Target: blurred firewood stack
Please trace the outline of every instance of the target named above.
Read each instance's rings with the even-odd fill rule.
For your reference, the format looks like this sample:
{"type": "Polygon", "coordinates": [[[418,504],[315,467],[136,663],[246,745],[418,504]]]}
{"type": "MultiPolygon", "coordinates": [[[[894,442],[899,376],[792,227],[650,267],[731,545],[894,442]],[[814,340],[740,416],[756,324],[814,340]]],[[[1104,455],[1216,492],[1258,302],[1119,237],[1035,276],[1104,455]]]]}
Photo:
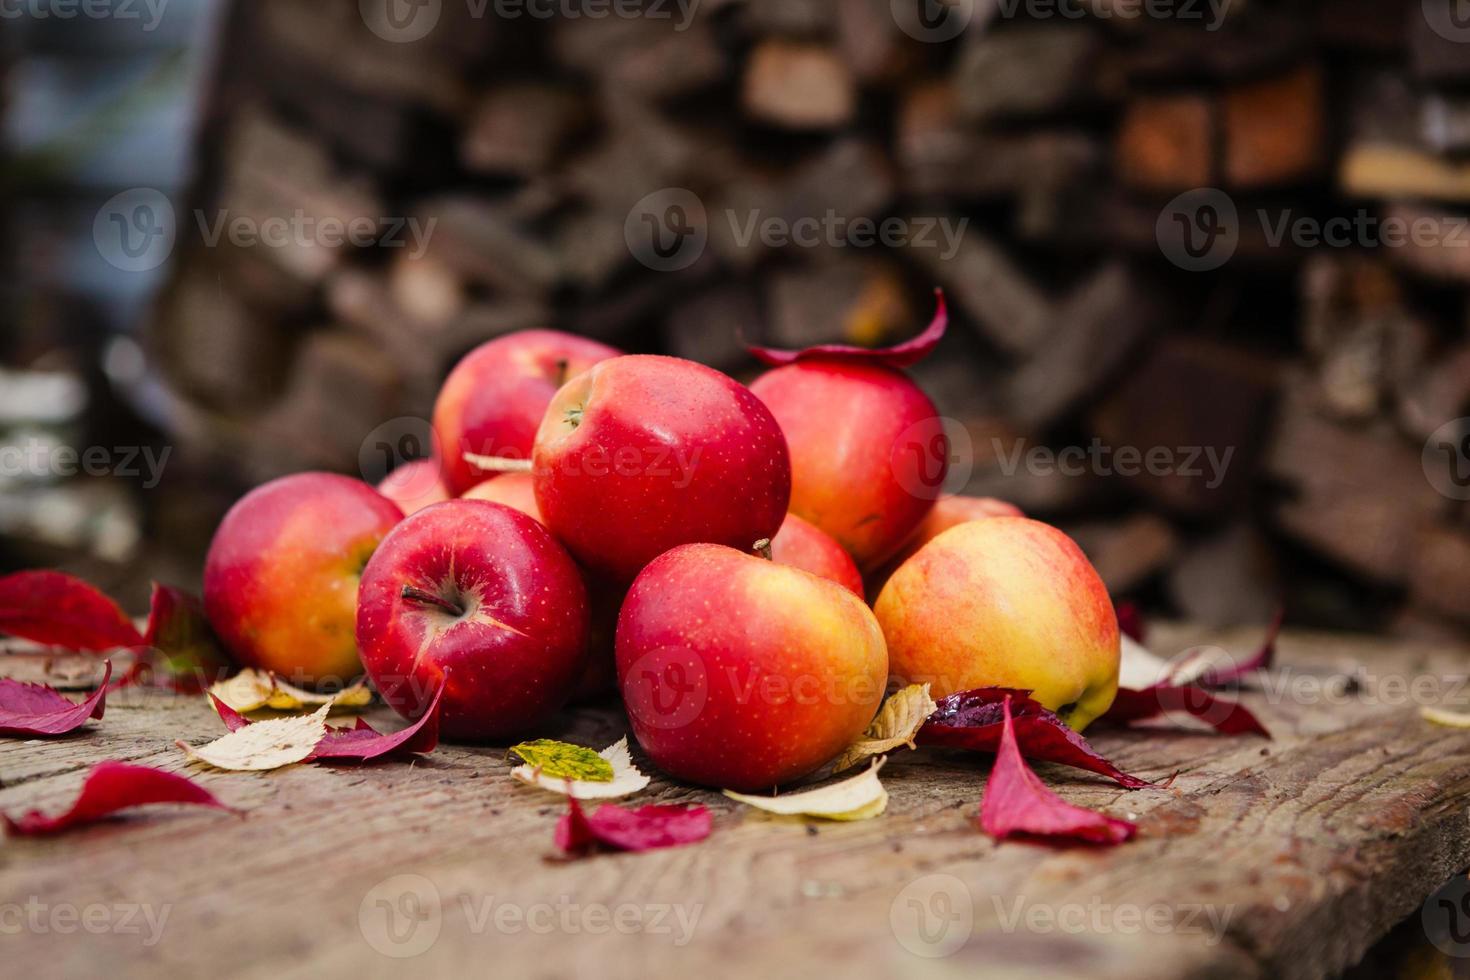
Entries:
{"type": "Polygon", "coordinates": [[[1150,18],[1127,0],[1096,0],[1094,17],[1021,18],[1028,5],[979,2],[966,32],[939,44],[917,40],[895,20],[889,0],[704,0],[689,24],[672,2],[656,17],[503,18],[445,0],[439,25],[421,40],[393,44],[366,27],[356,0],[252,0],[235,4],[203,138],[204,159],[173,276],[151,329],[155,357],[179,396],[178,451],[200,473],[245,484],[308,466],[357,471],[363,438],[389,418],[429,415],[436,386],[457,357],[482,340],[521,327],[552,324],[642,351],[666,351],[749,376],[737,335],[790,346],[843,338],[871,344],[913,333],[929,317],[931,287],[947,289],[958,324],[940,354],[916,370],[943,409],[969,432],[969,492],[999,495],[1076,533],[1117,592],[1205,621],[1263,620],[1283,597],[1296,619],[1436,634],[1470,626],[1470,524],[1463,504],[1433,488],[1420,461],[1425,440],[1443,423],[1470,412],[1470,240],[1379,248],[1272,240],[1277,221],[1366,215],[1455,224],[1470,198],[1470,47],[1431,29],[1419,2],[1235,3],[1217,30],[1209,4],[1188,5],[1197,20],[1150,18]],[[404,219],[437,220],[420,256],[406,227],[405,248],[209,245],[199,226],[234,217],[372,218],[390,233],[404,219]],[[820,218],[968,219],[956,251],[923,245],[809,248],[744,240],[750,220],[820,218]],[[1220,188],[1239,213],[1239,244],[1220,268],[1194,272],[1171,263],[1156,238],[1161,209],[1182,191],[1220,188]],[[708,246],[690,267],[665,273],[637,262],[624,227],[647,194],[684,187],[703,203],[708,246]],[[1168,449],[1175,473],[1117,475],[1113,458],[1063,474],[1034,448],[1168,449]],[[1222,475],[1195,446],[1226,460],[1222,475]]]}

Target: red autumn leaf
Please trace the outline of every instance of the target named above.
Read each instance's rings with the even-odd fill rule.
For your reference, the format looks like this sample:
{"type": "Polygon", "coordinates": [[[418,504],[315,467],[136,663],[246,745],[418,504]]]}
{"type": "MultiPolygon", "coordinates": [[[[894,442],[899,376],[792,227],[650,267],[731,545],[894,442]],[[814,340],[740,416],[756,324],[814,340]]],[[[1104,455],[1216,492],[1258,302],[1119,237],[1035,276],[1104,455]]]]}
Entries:
{"type": "Polygon", "coordinates": [[[1026,764],[1019,749],[1010,709],[1010,700],[1008,696],[1002,703],[1002,733],[995,764],[985,787],[979,819],[984,830],[999,841],[1015,836],[1114,846],[1130,839],[1138,832],[1135,824],[1067,803],[1049,790],[1026,764]]]}
{"type": "MultiPolygon", "coordinates": [[[[428,710],[416,723],[401,731],[386,735],[379,732],[362,719],[358,719],[354,729],[330,727],[307,760],[334,759],[368,761],[405,753],[428,753],[437,747],[439,737],[440,705],[445,689],[441,686],[428,710]]],[[[216,697],[210,695],[217,713],[231,733],[249,725],[250,721],[216,697]]]]}
{"type": "Polygon", "coordinates": [[[569,810],[559,821],[555,833],[555,845],[565,853],[584,854],[599,844],[617,850],[637,852],[696,843],[709,837],[712,827],[712,819],[707,806],[648,805],[633,811],[613,804],[605,804],[589,815],[584,812],[574,797],[568,796],[569,810]]]}
{"type": "Polygon", "coordinates": [[[107,661],[104,676],[97,690],[82,703],[74,703],[52,688],[44,685],[23,683],[10,679],[0,679],[0,735],[28,737],[39,735],[59,735],[68,733],[82,726],[90,719],[100,719],[104,716],[105,701],[112,670],[111,661],[107,661]]]}
{"type": "Polygon", "coordinates": [[[1003,688],[981,688],[950,695],[937,702],[938,707],[918,733],[917,744],[958,748],[991,753],[998,751],[1004,729],[1005,707],[1008,702],[1013,705],[1014,724],[1027,757],[1059,763],[1103,775],[1130,789],[1148,787],[1150,783],[1123,772],[1095,751],[1080,734],[1069,727],[1054,713],[1029,696],[1030,692],[1003,688]]]}
{"type": "Polygon", "coordinates": [[[1125,635],[1141,645],[1146,642],[1146,625],[1138,605],[1132,602],[1127,602],[1116,606],[1116,614],[1120,630],[1125,635]]]}
{"type": "Polygon", "coordinates": [[[929,326],[919,335],[903,343],[889,348],[873,349],[837,344],[816,346],[799,351],[784,350],[759,346],[749,346],[750,353],[767,365],[780,366],[813,359],[876,363],[895,368],[907,368],[923,360],[937,347],[947,331],[948,321],[946,302],[942,290],[936,290],[937,311],[929,326]]]}
{"type": "Polygon", "coordinates": [[[52,571],[24,571],[0,578],[0,632],[42,644],[75,650],[100,651],[141,646],[145,641],[132,622],[114,601],[89,584],[72,576],[52,571]]]}
{"type": "Polygon", "coordinates": [[[228,674],[233,662],[224,651],[206,617],[201,600],[191,594],[154,582],[144,642],[154,654],[153,666],[155,673],[161,673],[164,684],[183,693],[199,693],[228,674]]]}
{"type": "Polygon", "coordinates": [[[1155,685],[1142,690],[1120,688],[1110,709],[1102,716],[1101,720],[1123,725],[1157,718],[1169,713],[1186,713],[1201,720],[1224,735],[1256,734],[1270,739],[1270,734],[1253,714],[1241,704],[1217,697],[1205,688],[1197,685],[1176,686],[1155,685]]]}
{"type": "Polygon", "coordinates": [[[1211,687],[1225,686],[1261,669],[1269,669],[1274,663],[1276,644],[1284,617],[1284,609],[1278,608],[1259,647],[1251,656],[1237,662],[1231,657],[1223,664],[1211,664],[1200,669],[1201,661],[1211,655],[1211,648],[1204,648],[1187,654],[1171,663],[1162,683],[1175,684],[1181,680],[1211,687]]]}
{"type": "Polygon", "coordinates": [[[54,817],[48,817],[36,810],[18,818],[2,817],[10,835],[27,836],[56,834],[74,827],[94,823],[120,810],[149,804],[174,803],[206,806],[227,810],[231,809],[206,790],[184,777],[152,768],[107,760],[95,766],[87,776],[77,799],[69,810],[54,817]]]}

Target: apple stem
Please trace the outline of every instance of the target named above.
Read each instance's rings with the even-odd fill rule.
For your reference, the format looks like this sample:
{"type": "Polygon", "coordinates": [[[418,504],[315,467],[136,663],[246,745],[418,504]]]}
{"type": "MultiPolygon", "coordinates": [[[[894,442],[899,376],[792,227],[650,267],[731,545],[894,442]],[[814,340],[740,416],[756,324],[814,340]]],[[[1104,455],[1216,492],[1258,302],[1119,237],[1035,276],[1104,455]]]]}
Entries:
{"type": "Polygon", "coordinates": [[[486,456],[472,453],[464,453],[464,460],[482,471],[500,473],[530,473],[533,467],[532,461],[528,459],[486,456]]]}
{"type": "Polygon", "coordinates": [[[432,593],[410,586],[404,586],[401,595],[402,599],[422,604],[433,605],[457,617],[462,617],[465,613],[465,609],[459,605],[432,593]]]}
{"type": "Polygon", "coordinates": [[[568,379],[569,367],[569,360],[565,358],[561,358],[556,363],[556,375],[555,384],[558,389],[564,386],[568,379]]]}
{"type": "Polygon", "coordinates": [[[758,541],[754,544],[753,549],[758,555],[768,561],[773,561],[773,543],[771,538],[766,538],[758,541]]]}

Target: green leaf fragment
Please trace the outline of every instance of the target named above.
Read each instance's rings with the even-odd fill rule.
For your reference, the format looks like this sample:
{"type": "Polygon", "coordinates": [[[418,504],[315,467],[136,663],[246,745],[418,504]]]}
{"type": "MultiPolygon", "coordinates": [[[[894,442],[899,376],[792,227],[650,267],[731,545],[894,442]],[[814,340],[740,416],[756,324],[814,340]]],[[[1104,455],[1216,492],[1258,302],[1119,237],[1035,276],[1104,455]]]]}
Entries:
{"type": "Polygon", "coordinates": [[[608,760],[589,748],[549,739],[540,739],[515,745],[508,751],[547,776],[589,782],[611,782],[614,777],[614,768],[608,760]]]}

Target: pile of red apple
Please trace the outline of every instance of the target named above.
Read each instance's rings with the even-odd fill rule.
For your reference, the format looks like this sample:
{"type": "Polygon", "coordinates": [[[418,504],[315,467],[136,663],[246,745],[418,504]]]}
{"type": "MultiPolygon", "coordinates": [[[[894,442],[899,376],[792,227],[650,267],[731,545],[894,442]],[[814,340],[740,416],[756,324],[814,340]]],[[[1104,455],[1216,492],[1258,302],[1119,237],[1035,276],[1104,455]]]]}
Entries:
{"type": "Polygon", "coordinates": [[[303,473],[262,486],[237,503],[219,528],[207,560],[204,604],[215,630],[240,662],[307,684],[343,683],[365,671],[385,701],[408,719],[419,718],[443,685],[441,731],[446,738],[479,741],[532,735],[564,704],[618,687],[636,737],[652,762],[674,777],[716,787],[763,790],[799,779],[831,761],[869,726],[891,680],[930,684],[934,698],[983,686],[1024,689],[1078,730],[1108,709],[1117,688],[1120,640],[1114,609],[1095,572],[1071,539],[999,502],[938,495],[950,451],[934,404],[903,370],[930,351],[945,329],[943,306],[933,326],[918,340],[884,352],[825,347],[799,353],[756,351],[775,367],[748,387],[709,367],[672,357],[626,355],[598,343],[548,330],[497,338],[469,355],[448,377],[435,410],[436,456],[396,471],[379,489],[341,476],[303,473]]]}

